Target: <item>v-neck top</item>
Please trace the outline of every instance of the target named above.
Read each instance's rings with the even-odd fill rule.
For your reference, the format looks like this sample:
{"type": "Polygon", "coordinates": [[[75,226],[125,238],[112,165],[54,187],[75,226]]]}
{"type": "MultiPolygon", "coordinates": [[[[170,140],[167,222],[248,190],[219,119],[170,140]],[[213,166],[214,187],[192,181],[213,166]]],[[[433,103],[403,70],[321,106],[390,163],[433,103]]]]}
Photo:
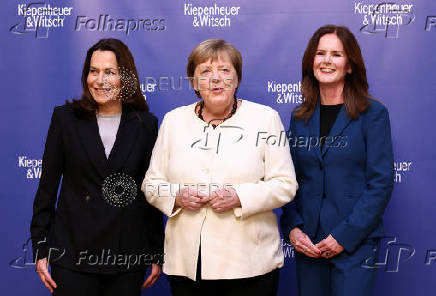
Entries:
{"type": "Polygon", "coordinates": [[[120,124],[121,117],[121,113],[117,114],[113,114],[107,115],[98,113],[96,114],[100,137],[102,142],[104,146],[106,158],[109,158],[110,153],[112,149],[116,139],[116,135],[120,124]]]}
{"type": "Polygon", "coordinates": [[[328,136],[333,125],[336,120],[339,113],[343,105],[344,104],[330,105],[325,105],[321,104],[320,107],[320,132],[321,146],[323,146],[326,138],[328,136]]]}

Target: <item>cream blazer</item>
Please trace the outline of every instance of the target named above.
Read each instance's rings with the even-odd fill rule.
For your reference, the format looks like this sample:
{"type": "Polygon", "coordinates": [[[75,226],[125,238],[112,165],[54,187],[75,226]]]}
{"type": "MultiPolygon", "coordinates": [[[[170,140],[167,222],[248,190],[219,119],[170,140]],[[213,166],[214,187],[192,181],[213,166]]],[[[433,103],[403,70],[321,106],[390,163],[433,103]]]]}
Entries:
{"type": "Polygon", "coordinates": [[[161,124],[157,140],[153,150],[149,168],[145,176],[142,187],[148,202],[168,216],[165,232],[164,257],[163,272],[169,275],[180,275],[195,280],[199,247],[201,246],[201,279],[233,279],[251,277],[261,275],[283,266],[284,262],[276,215],[273,210],[293,200],[298,187],[286,135],[278,113],[270,107],[243,100],[237,112],[230,118],[214,129],[196,116],[194,104],[177,108],[166,114],[161,124]],[[208,194],[220,187],[233,186],[239,196],[241,207],[222,213],[215,213],[208,205],[197,211],[182,209],[174,209],[176,191],[183,186],[192,186],[208,194]]]}

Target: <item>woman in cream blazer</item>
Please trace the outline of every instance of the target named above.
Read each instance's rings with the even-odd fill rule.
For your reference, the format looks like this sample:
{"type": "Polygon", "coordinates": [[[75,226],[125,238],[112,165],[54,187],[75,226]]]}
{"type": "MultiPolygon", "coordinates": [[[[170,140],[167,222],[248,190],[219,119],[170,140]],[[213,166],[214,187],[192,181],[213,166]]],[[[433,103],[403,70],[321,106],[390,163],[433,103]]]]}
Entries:
{"type": "Polygon", "coordinates": [[[164,261],[163,271],[169,276],[171,289],[174,295],[196,295],[212,289],[219,294],[240,291],[251,292],[255,295],[276,295],[278,279],[278,268],[282,267],[284,260],[276,217],[273,210],[291,201],[295,195],[297,186],[294,169],[285,132],[278,113],[269,107],[236,98],[235,93],[241,77],[242,61],[238,50],[223,40],[206,40],[195,48],[188,61],[188,76],[194,77],[193,84],[197,94],[203,99],[199,102],[178,108],[166,114],[161,125],[150,163],[142,187],[148,201],[168,216],[165,234],[164,261]]]}

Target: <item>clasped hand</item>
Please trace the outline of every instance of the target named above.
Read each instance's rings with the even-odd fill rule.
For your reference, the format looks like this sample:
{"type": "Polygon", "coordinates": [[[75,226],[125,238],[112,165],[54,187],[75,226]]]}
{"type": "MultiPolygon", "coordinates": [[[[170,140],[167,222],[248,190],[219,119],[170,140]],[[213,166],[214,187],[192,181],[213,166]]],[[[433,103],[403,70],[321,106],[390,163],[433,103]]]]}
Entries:
{"type": "Polygon", "coordinates": [[[295,227],[291,232],[289,236],[291,242],[295,249],[295,250],[308,256],[314,258],[324,258],[329,259],[340,254],[344,249],[336,240],[331,234],[317,244],[313,244],[309,237],[299,228],[295,227]]]}
{"type": "Polygon", "coordinates": [[[209,205],[214,211],[218,213],[222,213],[237,207],[241,206],[240,200],[235,189],[231,187],[228,187],[224,189],[218,189],[214,191],[209,195],[197,190],[194,188],[187,187],[182,189],[177,192],[176,197],[175,206],[181,208],[193,211],[199,210],[201,208],[206,205],[209,205]]]}

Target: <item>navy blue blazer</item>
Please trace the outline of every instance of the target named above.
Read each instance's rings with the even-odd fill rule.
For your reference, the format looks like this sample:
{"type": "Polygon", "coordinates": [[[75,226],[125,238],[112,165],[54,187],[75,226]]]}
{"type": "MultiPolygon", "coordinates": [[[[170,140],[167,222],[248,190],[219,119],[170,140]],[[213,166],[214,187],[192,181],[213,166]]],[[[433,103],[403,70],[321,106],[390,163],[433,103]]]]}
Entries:
{"type": "Polygon", "coordinates": [[[359,119],[353,120],[348,116],[344,106],[341,109],[326,141],[322,148],[319,146],[320,110],[319,101],[313,114],[307,124],[302,120],[297,120],[292,116],[288,133],[291,152],[296,172],[299,189],[294,200],[282,208],[281,225],[285,240],[289,242],[290,231],[298,225],[312,240],[318,230],[318,224],[324,233],[331,234],[346,251],[351,252],[365,239],[383,236],[382,216],[391,196],[394,181],[393,154],[389,116],[387,109],[378,101],[370,99],[370,105],[366,111],[360,114],[359,119]]]}

